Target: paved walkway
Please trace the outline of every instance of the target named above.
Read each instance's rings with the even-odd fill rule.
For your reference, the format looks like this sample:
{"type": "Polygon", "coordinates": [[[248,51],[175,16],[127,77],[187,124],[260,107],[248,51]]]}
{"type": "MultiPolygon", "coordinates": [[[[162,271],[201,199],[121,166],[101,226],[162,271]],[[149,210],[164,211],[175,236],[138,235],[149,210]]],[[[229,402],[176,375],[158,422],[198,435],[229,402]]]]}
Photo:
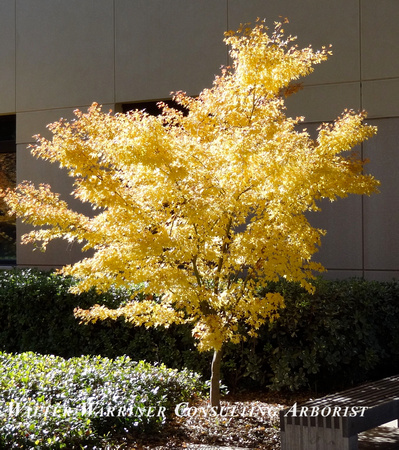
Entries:
{"type": "MultiPolygon", "coordinates": [[[[399,429],[395,421],[359,434],[358,439],[359,443],[358,450],[399,450],[399,429]]],[[[185,447],[189,450],[252,450],[247,448],[227,447],[190,444],[185,447]]]]}
{"type": "MultiPolygon", "coordinates": [[[[358,439],[358,450],[399,450],[399,429],[395,421],[359,434],[358,439]]],[[[188,450],[250,450],[252,449],[243,448],[219,446],[192,444],[188,444],[186,448],[188,450]]]]}
{"type": "Polygon", "coordinates": [[[359,443],[358,448],[360,450],[399,450],[399,430],[397,426],[397,422],[395,421],[384,425],[368,431],[359,434],[358,439],[359,443]]]}

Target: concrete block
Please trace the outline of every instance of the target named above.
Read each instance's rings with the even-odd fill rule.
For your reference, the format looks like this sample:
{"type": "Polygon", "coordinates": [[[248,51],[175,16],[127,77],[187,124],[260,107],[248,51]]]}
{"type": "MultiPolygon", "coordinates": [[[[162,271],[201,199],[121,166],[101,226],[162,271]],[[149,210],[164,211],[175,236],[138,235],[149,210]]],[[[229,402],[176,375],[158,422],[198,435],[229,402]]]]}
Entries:
{"type": "Polygon", "coordinates": [[[361,71],[363,80],[370,80],[384,78],[399,77],[399,46],[397,45],[399,38],[399,9],[397,0],[378,0],[378,2],[371,0],[363,0],[360,2],[361,8],[361,40],[362,44],[361,53],[361,71]]]}
{"type": "Polygon", "coordinates": [[[0,59],[1,63],[0,80],[0,114],[7,113],[15,113],[15,0],[4,0],[0,2],[0,59]]]}
{"type": "Polygon", "coordinates": [[[266,18],[270,29],[273,29],[273,23],[287,17],[290,23],[284,27],[286,34],[298,37],[297,43],[301,47],[311,46],[316,49],[332,44],[333,55],[328,60],[315,68],[315,72],[303,80],[305,84],[348,82],[359,80],[360,76],[360,67],[359,50],[360,46],[359,33],[359,6],[357,0],[303,0],[299,3],[295,0],[228,0],[228,18],[229,29],[237,29],[240,23],[253,22],[258,18],[266,18]]]}
{"type": "MultiPolygon", "coordinates": [[[[50,140],[52,133],[46,128],[48,124],[55,122],[62,118],[69,120],[73,120],[75,117],[73,110],[78,109],[85,113],[90,105],[85,105],[79,107],[34,111],[18,113],[16,118],[17,126],[17,132],[16,141],[18,144],[31,143],[35,142],[33,136],[38,134],[50,140]]],[[[115,111],[115,104],[104,104],[102,110],[107,113],[110,110],[115,111]]]]}
{"type": "Polygon", "coordinates": [[[371,173],[381,182],[380,194],[364,198],[364,220],[365,270],[399,271],[399,185],[398,181],[399,161],[398,143],[399,139],[399,118],[394,118],[368,121],[378,127],[378,134],[364,144],[364,156],[370,160],[366,170],[371,173]]]}
{"type": "Polygon", "coordinates": [[[18,112],[89,104],[93,102],[106,103],[114,103],[114,35],[113,2],[106,0],[70,0],[66,2],[59,0],[16,0],[17,34],[16,78],[17,88],[16,106],[18,112]]]}
{"type": "Polygon", "coordinates": [[[337,118],[346,109],[352,109],[357,110],[361,109],[360,100],[360,83],[343,83],[341,84],[333,84],[313,86],[305,86],[304,89],[291,96],[286,99],[287,110],[287,114],[293,117],[300,116],[305,116],[305,122],[322,122],[331,121],[337,118]]]}
{"type": "Polygon", "coordinates": [[[325,199],[320,204],[323,211],[308,213],[307,217],[312,226],[326,230],[327,234],[321,238],[321,246],[319,252],[314,255],[313,260],[321,262],[328,271],[350,271],[354,272],[362,270],[362,201],[360,196],[351,196],[332,202],[325,199]]]}
{"type": "Polygon", "coordinates": [[[362,82],[362,106],[367,112],[369,118],[379,118],[399,116],[399,76],[398,78],[381,80],[365,81],[362,82]]]}
{"type": "Polygon", "coordinates": [[[222,41],[227,27],[226,20],[226,0],[204,0],[200,2],[183,0],[139,0],[117,0],[116,5],[116,102],[123,102],[169,98],[171,91],[183,90],[192,95],[196,95],[204,89],[212,86],[215,75],[220,73],[220,66],[227,64],[227,48],[222,41]]]}

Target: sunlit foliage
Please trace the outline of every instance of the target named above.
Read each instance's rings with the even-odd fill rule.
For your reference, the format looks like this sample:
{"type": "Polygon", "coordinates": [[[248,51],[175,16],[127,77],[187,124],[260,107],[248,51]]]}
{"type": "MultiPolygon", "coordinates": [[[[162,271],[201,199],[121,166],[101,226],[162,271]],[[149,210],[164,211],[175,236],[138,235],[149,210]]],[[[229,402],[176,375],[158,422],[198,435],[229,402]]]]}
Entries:
{"type": "Polygon", "coordinates": [[[376,128],[363,123],[366,114],[346,110],[334,123],[321,125],[316,140],[297,125],[304,119],[286,117],[284,97],[295,90],[292,82],[312,72],[313,66],[327,59],[330,49],[297,48],[292,37],[285,37],[280,23],[270,34],[262,21],[253,28],[243,28],[236,33],[227,33],[225,41],[230,47],[232,66],[224,68],[210,89],[205,89],[196,99],[178,91],[173,99],[189,113],[185,114],[165,105],[160,116],[151,116],[142,111],[120,114],[105,113],[94,103],[86,114],[76,110],[76,119],[70,123],[64,120],[48,125],[54,136],[50,141],[40,137],[32,152],[36,157],[61,164],[75,180],[73,197],[94,206],[91,217],[73,210],[47,185],[34,186],[27,181],[7,193],[6,200],[12,211],[36,229],[23,237],[23,242],[40,242],[43,248],[54,238],[83,242],[85,250],[94,249],[94,255],[63,269],[63,273],[80,278],[77,290],[86,290],[93,286],[105,291],[111,286],[142,282],[142,290],[147,296],[145,300],[129,303],[114,310],[101,306],[75,312],[84,322],[122,316],[136,325],[154,326],[191,321],[200,350],[219,350],[224,342],[241,339],[240,323],[251,336],[265,321],[274,319],[284,300],[280,294],[269,294],[262,299],[256,294],[266,280],[276,280],[281,277],[299,282],[309,291],[314,271],[322,271],[323,267],[310,259],[318,248],[323,231],[312,227],[305,216],[306,211],[318,211],[318,201],[324,198],[332,200],[352,194],[370,194],[377,190],[378,181],[363,172],[363,161],[348,151],[375,133],[376,128]]]}

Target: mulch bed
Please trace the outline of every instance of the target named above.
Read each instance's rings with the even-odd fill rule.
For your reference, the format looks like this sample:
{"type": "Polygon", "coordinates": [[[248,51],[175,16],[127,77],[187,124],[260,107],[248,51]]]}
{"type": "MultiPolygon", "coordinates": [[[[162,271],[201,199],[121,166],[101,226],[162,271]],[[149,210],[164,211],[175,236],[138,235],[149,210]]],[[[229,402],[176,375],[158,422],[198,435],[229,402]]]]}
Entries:
{"type": "Polygon", "coordinates": [[[122,448],[143,450],[168,449],[193,449],[203,450],[222,447],[230,447],[265,450],[280,450],[279,425],[279,411],[296,402],[300,403],[308,399],[309,395],[284,396],[276,394],[258,392],[225,396],[221,403],[222,409],[220,415],[216,416],[214,412],[210,410],[208,401],[201,401],[189,406],[189,409],[180,408],[179,413],[182,417],[175,415],[175,419],[164,427],[161,433],[148,436],[135,437],[131,436],[122,448]]]}

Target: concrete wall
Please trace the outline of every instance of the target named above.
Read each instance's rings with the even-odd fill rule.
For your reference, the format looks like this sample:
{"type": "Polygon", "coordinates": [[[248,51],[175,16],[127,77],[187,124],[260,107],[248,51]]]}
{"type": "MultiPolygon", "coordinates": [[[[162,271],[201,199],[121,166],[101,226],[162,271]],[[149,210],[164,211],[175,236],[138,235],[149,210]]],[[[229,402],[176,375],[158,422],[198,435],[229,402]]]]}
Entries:
{"type": "MultiPolygon", "coordinates": [[[[240,23],[265,17],[271,25],[281,16],[290,18],[285,31],[297,36],[300,46],[312,44],[315,48],[332,43],[334,55],[303,82],[306,88],[288,100],[289,114],[304,115],[310,127],[335,118],[344,108],[367,109],[371,122],[379,126],[379,135],[364,145],[361,150],[371,161],[369,168],[382,182],[381,195],[365,199],[353,197],[323,206],[323,213],[311,215],[311,222],[328,230],[317,258],[329,269],[328,277],[364,276],[368,278],[389,279],[399,274],[399,191],[396,179],[399,163],[397,147],[399,131],[399,27],[399,2],[394,0],[254,0],[1,0],[0,5],[0,114],[17,114],[17,172],[19,182],[25,179],[50,183],[67,198],[71,183],[57,168],[32,159],[26,149],[35,133],[46,134],[45,124],[63,117],[70,118],[74,108],[86,109],[94,100],[116,110],[121,103],[169,98],[171,91],[184,90],[193,95],[210,85],[221,64],[229,63],[227,49],[222,41],[224,30],[237,28],[240,23]]],[[[17,262],[21,265],[60,265],[75,261],[79,249],[56,245],[45,254],[32,252],[28,246],[18,247],[17,262]]],[[[18,234],[26,229],[19,224],[18,234]]]]}

